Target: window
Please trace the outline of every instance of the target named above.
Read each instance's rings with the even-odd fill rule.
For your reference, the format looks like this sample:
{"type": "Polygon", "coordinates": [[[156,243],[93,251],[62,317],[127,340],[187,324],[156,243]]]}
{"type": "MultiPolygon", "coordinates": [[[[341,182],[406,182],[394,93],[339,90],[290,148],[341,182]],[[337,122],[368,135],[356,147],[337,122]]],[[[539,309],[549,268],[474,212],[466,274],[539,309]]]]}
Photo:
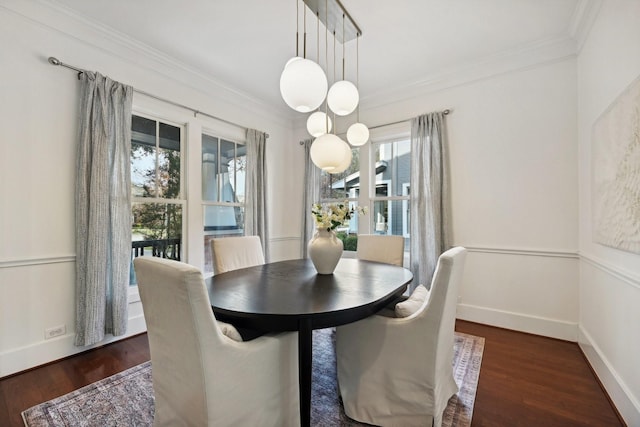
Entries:
{"type": "MultiPolygon", "coordinates": [[[[183,212],[185,204],[183,185],[183,127],[140,115],[132,115],[132,135],[130,160],[131,168],[132,226],[132,256],[156,256],[178,260],[182,260],[183,212]]],[[[130,284],[136,285],[135,276],[131,268],[130,284]]]]}
{"type": "Polygon", "coordinates": [[[204,225],[205,272],[213,272],[210,244],[211,238],[244,235],[244,228],[245,179],[247,158],[245,145],[215,136],[202,134],[202,193],[204,225]]]}
{"type": "Polygon", "coordinates": [[[405,237],[405,249],[409,249],[409,223],[410,217],[409,213],[410,199],[410,159],[411,146],[409,140],[404,138],[372,144],[372,163],[370,180],[372,189],[371,201],[373,206],[371,219],[372,233],[379,234],[400,235],[405,237]]]}

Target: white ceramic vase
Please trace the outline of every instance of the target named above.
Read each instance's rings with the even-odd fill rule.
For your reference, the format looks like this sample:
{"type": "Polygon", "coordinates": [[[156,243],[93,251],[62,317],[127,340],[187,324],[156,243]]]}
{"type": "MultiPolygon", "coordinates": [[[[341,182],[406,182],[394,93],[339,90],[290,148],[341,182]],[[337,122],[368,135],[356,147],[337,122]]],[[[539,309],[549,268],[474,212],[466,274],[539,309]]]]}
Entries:
{"type": "Polygon", "coordinates": [[[317,228],[313,238],[309,241],[308,248],[308,254],[317,270],[318,274],[332,274],[343,252],[343,244],[342,240],[338,239],[334,231],[329,231],[325,228],[317,228]]]}

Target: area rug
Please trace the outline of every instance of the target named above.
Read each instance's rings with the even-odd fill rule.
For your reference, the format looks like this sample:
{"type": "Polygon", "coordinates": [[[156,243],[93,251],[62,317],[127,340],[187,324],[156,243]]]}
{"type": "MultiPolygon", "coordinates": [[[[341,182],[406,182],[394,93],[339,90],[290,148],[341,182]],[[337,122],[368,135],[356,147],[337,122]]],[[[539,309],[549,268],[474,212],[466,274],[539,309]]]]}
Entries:
{"type": "MultiPolygon", "coordinates": [[[[154,403],[150,362],[146,362],[127,370],[89,385],[65,395],[27,409],[21,414],[26,427],[45,427],[74,426],[93,427],[116,426],[152,426],[153,422],[154,403]]],[[[311,425],[318,427],[347,427],[365,425],[349,419],[346,415],[339,400],[336,379],[336,366],[334,346],[335,332],[331,329],[313,331],[313,359],[312,404],[311,425]]],[[[455,337],[454,366],[454,377],[460,389],[449,401],[443,417],[443,427],[470,427],[485,339],[456,332],[455,337]]]]}

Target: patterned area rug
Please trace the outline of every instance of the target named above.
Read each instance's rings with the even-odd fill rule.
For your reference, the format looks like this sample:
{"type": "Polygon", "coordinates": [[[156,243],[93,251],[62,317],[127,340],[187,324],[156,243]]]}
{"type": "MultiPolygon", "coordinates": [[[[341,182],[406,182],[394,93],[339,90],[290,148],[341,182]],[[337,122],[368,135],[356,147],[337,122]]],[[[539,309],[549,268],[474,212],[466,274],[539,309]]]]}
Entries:
{"type": "MultiPolygon", "coordinates": [[[[118,426],[152,426],[154,406],[150,361],[84,387],[68,394],[30,408],[21,413],[26,427],[78,426],[91,427],[118,426]]],[[[311,425],[319,427],[344,427],[365,425],[347,418],[339,401],[336,380],[336,363],[333,342],[335,335],[332,329],[314,330],[313,377],[311,425]]],[[[443,417],[443,427],[470,427],[485,338],[456,333],[455,338],[454,365],[454,377],[461,390],[450,399],[443,417]]]]}

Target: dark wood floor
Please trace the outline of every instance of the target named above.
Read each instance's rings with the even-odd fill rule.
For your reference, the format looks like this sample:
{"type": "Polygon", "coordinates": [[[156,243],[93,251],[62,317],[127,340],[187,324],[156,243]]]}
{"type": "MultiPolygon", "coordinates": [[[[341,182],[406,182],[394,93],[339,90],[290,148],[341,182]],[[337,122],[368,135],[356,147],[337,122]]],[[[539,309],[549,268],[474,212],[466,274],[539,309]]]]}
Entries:
{"type": "MultiPolygon", "coordinates": [[[[594,426],[621,426],[622,424],[583,357],[577,344],[461,321],[457,321],[457,331],[484,337],[486,341],[473,415],[472,426],[543,426],[547,427],[594,426]]],[[[21,412],[30,407],[149,360],[148,337],[144,334],[0,380],[0,427],[23,426],[21,412]]]]}

